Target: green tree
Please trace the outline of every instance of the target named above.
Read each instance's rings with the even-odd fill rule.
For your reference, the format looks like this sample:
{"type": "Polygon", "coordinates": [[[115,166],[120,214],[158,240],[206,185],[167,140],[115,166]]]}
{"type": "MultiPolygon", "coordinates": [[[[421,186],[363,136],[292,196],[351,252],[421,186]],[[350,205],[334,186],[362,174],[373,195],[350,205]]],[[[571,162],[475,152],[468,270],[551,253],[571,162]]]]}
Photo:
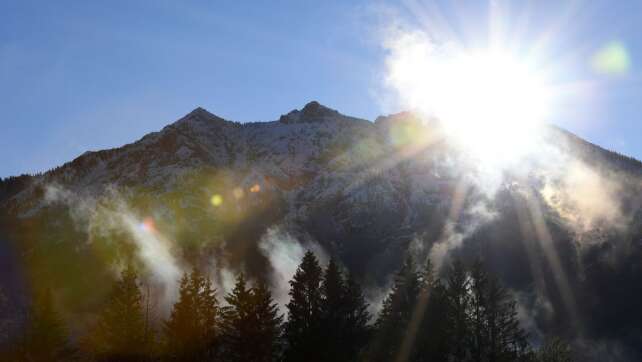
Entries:
{"type": "Polygon", "coordinates": [[[511,297],[506,288],[502,286],[497,278],[493,276],[488,278],[486,290],[485,313],[486,340],[485,344],[487,347],[487,359],[493,361],[513,361],[523,358],[529,354],[529,345],[527,339],[527,335],[521,327],[517,315],[517,302],[511,297]]]}
{"type": "Polygon", "coordinates": [[[102,360],[125,361],[137,361],[146,359],[150,349],[151,339],[148,333],[143,305],[143,297],[139,286],[137,273],[131,266],[123,271],[119,280],[115,283],[106,307],[100,315],[95,335],[92,343],[98,358],[102,360]]]}
{"type": "Polygon", "coordinates": [[[346,307],[344,298],[345,294],[345,282],[342,274],[333,257],[326,267],[321,284],[321,292],[322,298],[320,307],[321,313],[321,329],[320,333],[324,340],[318,342],[323,344],[322,352],[324,360],[338,361],[344,354],[343,347],[343,328],[346,323],[346,307]]]}
{"type": "Polygon", "coordinates": [[[264,362],[275,361],[279,357],[280,343],[280,330],[283,318],[278,314],[278,309],[272,298],[269,290],[265,284],[261,283],[256,288],[248,288],[244,275],[240,274],[237,278],[235,287],[226,298],[228,305],[224,312],[224,332],[225,360],[240,362],[264,362]]]}
{"type": "Polygon", "coordinates": [[[366,300],[360,285],[355,281],[351,275],[348,275],[346,279],[345,288],[343,299],[343,305],[344,309],[343,322],[341,326],[342,332],[342,341],[343,348],[341,348],[342,357],[339,359],[345,361],[354,361],[367,345],[371,334],[371,329],[368,324],[371,318],[366,300]]]}
{"type": "Polygon", "coordinates": [[[54,306],[52,293],[50,289],[46,289],[38,294],[37,294],[27,314],[26,327],[24,334],[24,339],[20,349],[21,358],[31,361],[54,361],[68,359],[70,356],[67,333],[62,320],[56,311],[54,306]]]}
{"type": "Polygon", "coordinates": [[[279,314],[278,307],[274,301],[266,284],[260,282],[257,287],[253,288],[252,295],[254,315],[256,316],[255,331],[256,336],[255,341],[256,358],[251,361],[263,362],[276,361],[280,357],[281,349],[281,330],[283,323],[283,316],[279,314]]]}
{"type": "Polygon", "coordinates": [[[536,362],[572,362],[572,354],[570,346],[566,342],[559,338],[556,337],[547,339],[541,348],[537,351],[535,359],[536,362]]]}
{"type": "Polygon", "coordinates": [[[420,292],[421,285],[414,261],[411,256],[408,256],[400,269],[395,276],[393,284],[390,292],[384,301],[382,309],[375,325],[377,335],[371,350],[371,359],[385,361],[394,360],[400,352],[407,328],[413,316],[414,307],[416,306],[420,292]]]}
{"type": "Polygon", "coordinates": [[[174,304],[169,319],[164,323],[165,345],[167,357],[176,360],[188,360],[214,358],[217,353],[220,318],[220,310],[215,290],[212,286],[211,281],[201,273],[198,269],[194,269],[189,275],[185,273],[181,280],[179,290],[179,300],[174,304]]]}
{"type": "Polygon", "coordinates": [[[448,302],[446,290],[444,286],[436,276],[430,259],[427,259],[421,272],[421,286],[420,303],[424,304],[422,316],[419,329],[416,340],[416,345],[410,359],[414,361],[440,361],[447,360],[448,351],[450,346],[448,338],[448,331],[449,327],[448,320],[448,302]]]}
{"type": "Polygon", "coordinates": [[[289,313],[287,322],[285,326],[285,337],[287,345],[285,357],[287,361],[314,361],[321,360],[320,346],[318,342],[320,338],[321,304],[322,298],[320,288],[323,272],[314,253],[307,251],[293,278],[290,282],[291,288],[289,294],[291,298],[287,306],[289,313]]]}
{"type": "Polygon", "coordinates": [[[448,325],[450,326],[448,330],[449,347],[449,359],[460,361],[468,360],[471,342],[469,311],[471,293],[470,292],[471,286],[469,276],[465,267],[461,260],[455,260],[448,270],[448,275],[446,281],[446,296],[448,305],[447,312],[448,325]]]}

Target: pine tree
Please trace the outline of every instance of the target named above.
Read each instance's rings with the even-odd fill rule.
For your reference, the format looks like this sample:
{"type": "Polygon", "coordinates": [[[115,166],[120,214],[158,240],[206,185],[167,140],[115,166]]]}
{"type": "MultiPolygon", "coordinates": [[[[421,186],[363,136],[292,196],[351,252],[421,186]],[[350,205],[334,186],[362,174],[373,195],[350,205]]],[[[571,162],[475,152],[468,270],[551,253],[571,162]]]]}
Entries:
{"type": "Polygon", "coordinates": [[[217,297],[217,292],[209,278],[205,278],[203,287],[199,294],[198,303],[200,316],[199,318],[202,324],[202,331],[205,343],[205,356],[209,359],[216,357],[219,348],[219,344],[221,324],[221,309],[217,297]]]}
{"type": "Polygon", "coordinates": [[[375,324],[377,336],[372,347],[371,356],[372,360],[394,360],[400,351],[401,346],[419,296],[421,286],[418,274],[412,257],[408,256],[398,273],[396,274],[392,288],[386,299],[384,300],[383,307],[375,324]]]}
{"type": "Polygon", "coordinates": [[[179,298],[173,307],[169,319],[164,323],[165,343],[165,347],[170,358],[177,359],[187,358],[196,348],[196,344],[200,341],[198,334],[196,310],[196,299],[190,288],[190,278],[186,272],[180,281],[179,294],[179,298]]]}
{"type": "Polygon", "coordinates": [[[516,301],[512,299],[505,288],[501,285],[496,277],[489,277],[487,286],[485,310],[485,325],[487,329],[487,338],[485,344],[488,348],[488,354],[487,359],[494,361],[511,361],[520,359],[529,354],[529,348],[527,339],[527,335],[520,326],[517,314],[517,306],[516,301]]]}
{"type": "Polygon", "coordinates": [[[447,315],[449,328],[448,335],[450,349],[448,358],[457,361],[463,361],[470,356],[470,320],[468,315],[470,303],[470,280],[466,268],[460,260],[455,260],[451,266],[447,277],[446,294],[448,304],[447,315]]]}
{"type": "Polygon", "coordinates": [[[332,258],[326,267],[321,285],[322,300],[321,305],[321,332],[323,347],[321,351],[323,360],[342,361],[352,361],[356,359],[358,354],[367,342],[369,331],[367,324],[370,318],[364,296],[358,284],[351,278],[345,278],[336,261],[332,258]]]}
{"type": "Polygon", "coordinates": [[[237,362],[264,362],[275,361],[279,357],[280,333],[282,319],[266,285],[261,282],[256,288],[248,288],[244,275],[240,274],[237,278],[235,287],[230,294],[225,297],[228,304],[224,311],[224,332],[225,360],[237,362]]]}
{"type": "Polygon", "coordinates": [[[470,324],[470,335],[469,348],[473,361],[480,362],[488,355],[492,347],[489,345],[490,339],[492,334],[487,325],[488,317],[487,301],[488,283],[488,276],[484,270],[480,261],[476,261],[473,265],[470,271],[470,295],[468,300],[469,304],[469,311],[468,315],[470,324]]]}
{"type": "Polygon", "coordinates": [[[321,305],[321,294],[320,287],[322,276],[322,270],[314,254],[308,251],[304,256],[293,278],[290,282],[291,288],[289,294],[291,299],[287,306],[289,313],[287,322],[285,326],[285,337],[287,345],[286,360],[293,361],[314,361],[321,360],[321,355],[319,343],[320,337],[321,305]]]}
{"type": "Polygon", "coordinates": [[[416,339],[416,347],[411,356],[410,360],[417,361],[442,361],[447,359],[449,344],[447,331],[449,327],[447,318],[448,312],[448,302],[445,288],[440,281],[435,275],[431,260],[427,259],[421,272],[421,294],[425,304],[425,308],[416,339]]]}
{"type": "Polygon", "coordinates": [[[149,351],[151,341],[146,339],[146,329],[142,295],[138,284],[136,271],[131,267],[129,267],[122,272],[120,280],[116,282],[106,308],[100,316],[93,342],[93,346],[101,360],[127,361],[136,361],[143,360],[149,351]]]}
{"type": "Polygon", "coordinates": [[[212,358],[216,355],[219,326],[220,314],[216,291],[211,285],[211,281],[202,274],[198,269],[194,269],[188,276],[186,272],[182,278],[180,284],[178,301],[174,304],[170,317],[164,324],[166,354],[173,360],[188,360],[208,358],[212,358]]]}
{"type": "Polygon", "coordinates": [[[557,338],[548,338],[545,342],[541,348],[537,351],[536,356],[534,360],[537,362],[572,362],[572,354],[570,346],[566,342],[561,339],[557,338]]]}
{"type": "Polygon", "coordinates": [[[67,336],[63,323],[61,319],[55,310],[52,297],[52,293],[50,289],[46,289],[37,295],[30,308],[27,317],[27,326],[24,336],[24,340],[21,346],[20,351],[21,356],[26,360],[35,361],[56,361],[68,358],[70,351],[68,347],[67,336]]]}
{"type": "Polygon", "coordinates": [[[342,341],[343,347],[341,350],[343,357],[339,360],[348,361],[355,361],[368,342],[371,333],[371,329],[368,324],[370,320],[371,316],[368,310],[368,305],[360,285],[349,274],[346,279],[344,296],[343,301],[345,311],[344,318],[345,324],[342,325],[343,335],[342,341]]]}
{"type": "Polygon", "coordinates": [[[254,343],[252,349],[257,353],[247,361],[266,362],[275,361],[279,358],[281,349],[281,327],[283,322],[283,318],[279,313],[278,308],[272,297],[267,285],[259,282],[258,286],[252,289],[252,313],[255,317],[253,333],[255,336],[253,339],[254,343]]]}
{"type": "Polygon", "coordinates": [[[345,282],[342,274],[333,257],[324,272],[321,288],[322,299],[320,308],[321,310],[321,335],[323,340],[318,342],[323,344],[322,352],[324,360],[338,361],[343,354],[342,346],[344,329],[346,322],[346,307],[344,299],[345,293],[345,282]]]}
{"type": "Polygon", "coordinates": [[[225,298],[228,305],[223,311],[223,341],[225,348],[225,360],[238,362],[243,361],[249,361],[251,353],[250,351],[252,342],[250,338],[252,330],[255,326],[252,323],[252,301],[251,292],[247,285],[245,278],[243,274],[239,274],[234,288],[225,298]]]}

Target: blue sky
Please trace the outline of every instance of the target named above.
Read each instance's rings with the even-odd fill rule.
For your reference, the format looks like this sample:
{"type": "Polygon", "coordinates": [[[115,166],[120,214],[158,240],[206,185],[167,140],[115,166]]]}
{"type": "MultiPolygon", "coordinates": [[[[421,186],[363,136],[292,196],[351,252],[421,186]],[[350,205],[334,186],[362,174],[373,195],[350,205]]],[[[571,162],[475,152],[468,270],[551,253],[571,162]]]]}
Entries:
{"type": "MultiPolygon", "coordinates": [[[[478,42],[488,31],[489,1],[406,1],[401,3],[362,1],[114,1],[107,2],[3,0],[0,9],[0,177],[42,171],[70,160],[86,151],[117,147],[163,127],[199,105],[224,118],[243,122],[273,120],[313,99],[348,114],[373,120],[377,115],[399,111],[400,107],[389,101],[384,84],[386,50],[381,46],[383,31],[393,25],[430,32],[437,18],[459,42],[478,42]]],[[[547,61],[560,64],[556,81],[580,86],[582,95],[564,103],[550,120],[598,144],[642,159],[642,90],[640,57],[642,53],[642,1],[500,1],[508,34],[521,34],[514,43],[522,48],[550,33],[546,51],[547,61]],[[598,74],[590,68],[590,58],[604,46],[615,42],[625,49],[631,62],[625,73],[614,75],[598,74]]]]}

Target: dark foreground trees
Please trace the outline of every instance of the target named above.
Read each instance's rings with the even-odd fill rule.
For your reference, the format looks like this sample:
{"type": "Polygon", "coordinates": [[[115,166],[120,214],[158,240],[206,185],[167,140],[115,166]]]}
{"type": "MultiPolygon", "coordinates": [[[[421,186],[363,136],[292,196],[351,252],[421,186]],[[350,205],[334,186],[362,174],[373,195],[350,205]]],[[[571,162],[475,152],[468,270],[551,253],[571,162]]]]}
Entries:
{"type": "Polygon", "coordinates": [[[105,307],[99,317],[98,322],[88,339],[89,347],[95,358],[104,361],[138,361],[145,360],[151,354],[152,340],[151,335],[148,330],[142,295],[136,271],[131,266],[122,272],[120,279],[116,282],[105,307]]]}
{"type": "Polygon", "coordinates": [[[304,257],[291,282],[290,302],[287,306],[289,313],[285,329],[286,352],[285,357],[287,361],[355,361],[368,340],[369,332],[368,322],[370,318],[366,302],[360,287],[351,277],[342,272],[332,258],[324,272],[313,253],[307,252],[304,257]]]}
{"type": "Polygon", "coordinates": [[[86,336],[77,336],[76,348],[71,348],[70,336],[56,310],[50,290],[38,295],[27,314],[23,338],[7,360],[46,361],[53,360],[142,361],[231,361],[236,362],[307,361],[442,361],[501,362],[505,361],[566,362],[572,360],[569,346],[559,339],[548,340],[537,352],[531,349],[526,334],[519,325],[516,302],[506,288],[478,262],[469,267],[456,260],[438,278],[429,260],[419,265],[409,256],[393,278],[391,288],[376,319],[369,314],[366,299],[358,283],[332,258],[324,269],[313,253],[307,252],[290,282],[290,299],[285,320],[265,283],[238,275],[234,287],[220,302],[208,275],[196,269],[182,277],[177,300],[165,322],[152,318],[135,269],[128,267],[114,284],[110,296],[86,336]]]}

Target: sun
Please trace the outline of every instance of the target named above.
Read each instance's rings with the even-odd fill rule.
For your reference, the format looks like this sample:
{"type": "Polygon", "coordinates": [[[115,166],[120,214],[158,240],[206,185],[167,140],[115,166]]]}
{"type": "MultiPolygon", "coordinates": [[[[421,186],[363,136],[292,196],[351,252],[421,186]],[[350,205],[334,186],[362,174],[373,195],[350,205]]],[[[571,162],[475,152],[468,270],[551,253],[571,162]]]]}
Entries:
{"type": "Polygon", "coordinates": [[[403,102],[408,106],[437,119],[451,142],[475,158],[488,163],[500,164],[514,161],[535,150],[539,133],[549,117],[551,108],[551,89],[546,72],[525,58],[521,58],[504,49],[490,49],[470,51],[442,51],[431,45],[416,41],[401,43],[398,49],[393,49],[393,54],[388,63],[388,80],[396,89],[403,102]]]}

